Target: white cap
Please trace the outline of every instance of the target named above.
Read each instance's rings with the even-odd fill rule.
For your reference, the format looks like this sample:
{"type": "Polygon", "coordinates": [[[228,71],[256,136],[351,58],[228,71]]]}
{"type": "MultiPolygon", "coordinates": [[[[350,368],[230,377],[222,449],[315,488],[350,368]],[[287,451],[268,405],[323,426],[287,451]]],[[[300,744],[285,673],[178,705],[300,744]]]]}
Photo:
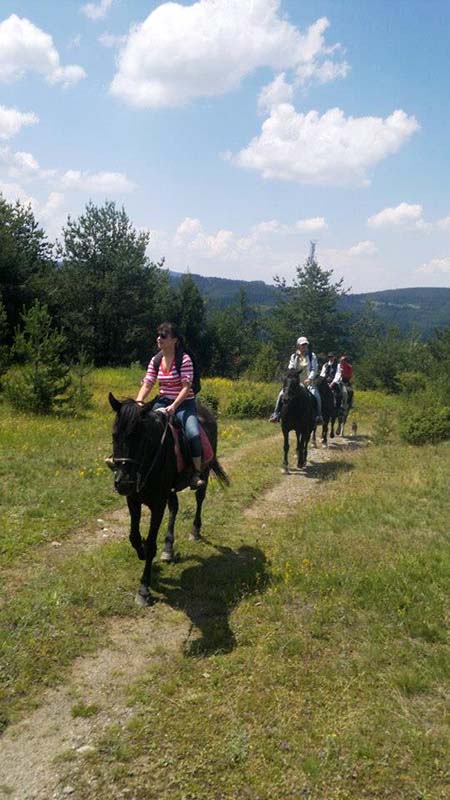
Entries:
{"type": "Polygon", "coordinates": [[[307,338],[303,336],[297,339],[297,346],[300,346],[305,344],[309,344],[309,342],[307,338]]]}

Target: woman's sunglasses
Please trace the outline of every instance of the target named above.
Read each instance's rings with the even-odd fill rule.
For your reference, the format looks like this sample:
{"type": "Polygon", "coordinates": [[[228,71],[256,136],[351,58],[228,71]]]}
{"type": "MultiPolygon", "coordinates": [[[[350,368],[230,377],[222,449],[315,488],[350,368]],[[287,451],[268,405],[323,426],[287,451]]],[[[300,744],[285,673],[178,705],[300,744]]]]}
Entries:
{"type": "Polygon", "coordinates": [[[157,337],[157,338],[164,339],[170,338],[170,333],[166,331],[162,331],[164,332],[158,332],[157,337]]]}

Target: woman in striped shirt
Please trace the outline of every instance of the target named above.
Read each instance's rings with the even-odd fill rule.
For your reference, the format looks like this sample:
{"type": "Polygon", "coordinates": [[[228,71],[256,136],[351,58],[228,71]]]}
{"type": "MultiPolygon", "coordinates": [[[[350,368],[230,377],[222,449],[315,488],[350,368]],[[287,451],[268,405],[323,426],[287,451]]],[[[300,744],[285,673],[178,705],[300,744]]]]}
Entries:
{"type": "Polygon", "coordinates": [[[190,484],[190,489],[197,490],[206,484],[201,475],[201,461],[202,451],[196,401],[191,387],[193,378],[193,361],[187,353],[183,353],[180,372],[176,368],[176,353],[178,348],[183,347],[174,323],[166,322],[160,325],[157,330],[157,344],[162,352],[162,356],[159,366],[155,366],[155,356],[151,359],[136,400],[139,405],[143,405],[155,382],[159,382],[159,395],[153,406],[153,410],[163,409],[166,414],[170,415],[174,414],[180,422],[185,433],[194,467],[194,472],[190,484]]]}

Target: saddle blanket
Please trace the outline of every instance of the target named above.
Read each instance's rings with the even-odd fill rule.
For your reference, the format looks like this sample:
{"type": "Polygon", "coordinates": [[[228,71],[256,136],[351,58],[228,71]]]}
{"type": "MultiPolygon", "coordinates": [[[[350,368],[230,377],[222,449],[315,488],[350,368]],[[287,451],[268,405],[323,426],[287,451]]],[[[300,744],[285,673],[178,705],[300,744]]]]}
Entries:
{"type": "MultiPolygon", "coordinates": [[[[200,434],[202,449],[202,467],[206,466],[214,459],[214,453],[208,437],[201,423],[199,423],[200,434]]],[[[174,439],[175,450],[177,462],[177,471],[180,473],[187,467],[180,443],[180,429],[173,426],[169,421],[169,423],[174,439]]]]}

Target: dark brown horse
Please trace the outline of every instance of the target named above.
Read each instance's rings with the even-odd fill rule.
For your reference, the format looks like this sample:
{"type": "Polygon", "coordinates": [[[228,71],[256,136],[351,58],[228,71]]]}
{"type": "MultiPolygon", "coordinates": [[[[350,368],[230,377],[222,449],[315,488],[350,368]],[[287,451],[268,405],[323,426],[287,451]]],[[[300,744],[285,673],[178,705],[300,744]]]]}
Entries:
{"type": "MultiPolygon", "coordinates": [[[[174,528],[178,507],[177,492],[188,486],[192,475],[192,466],[180,474],[177,470],[177,461],[174,438],[166,414],[152,411],[151,402],[142,408],[133,400],[118,401],[110,392],[109,401],[116,414],[113,430],[113,457],[106,461],[115,473],[114,485],[119,494],[126,496],[131,522],[129,538],[139,557],[145,564],[138,593],[139,603],[151,604],[150,586],[152,563],[156,554],[157,536],[167,504],[169,508],[169,522],[161,558],[165,561],[172,561],[174,552],[174,528]],[[150,509],[151,518],[147,540],[141,538],[140,527],[141,514],[143,504],[150,509]]],[[[214,453],[213,460],[201,470],[205,484],[196,491],[196,512],[190,538],[200,539],[202,505],[205,497],[210,470],[214,472],[222,484],[229,484],[228,477],[216,459],[217,437],[217,423],[212,414],[204,407],[199,406],[199,420],[208,436],[214,453]]]]}
{"type": "Polygon", "coordinates": [[[294,430],[297,438],[297,468],[301,469],[306,465],[307,457],[307,449],[311,434],[314,428],[316,415],[316,403],[312,395],[299,380],[298,370],[290,369],[287,374],[283,386],[283,397],[281,413],[281,424],[284,440],[284,455],[283,464],[284,472],[288,473],[289,432],[294,430]]]}
{"type": "MultiPolygon", "coordinates": [[[[334,427],[338,415],[338,406],[336,402],[336,396],[327,381],[325,377],[320,377],[317,381],[317,387],[321,397],[322,415],[323,420],[321,442],[324,448],[328,446],[328,431],[330,427],[330,438],[335,438],[334,427]]],[[[317,447],[316,434],[317,426],[315,426],[313,433],[313,446],[317,447]]]]}

